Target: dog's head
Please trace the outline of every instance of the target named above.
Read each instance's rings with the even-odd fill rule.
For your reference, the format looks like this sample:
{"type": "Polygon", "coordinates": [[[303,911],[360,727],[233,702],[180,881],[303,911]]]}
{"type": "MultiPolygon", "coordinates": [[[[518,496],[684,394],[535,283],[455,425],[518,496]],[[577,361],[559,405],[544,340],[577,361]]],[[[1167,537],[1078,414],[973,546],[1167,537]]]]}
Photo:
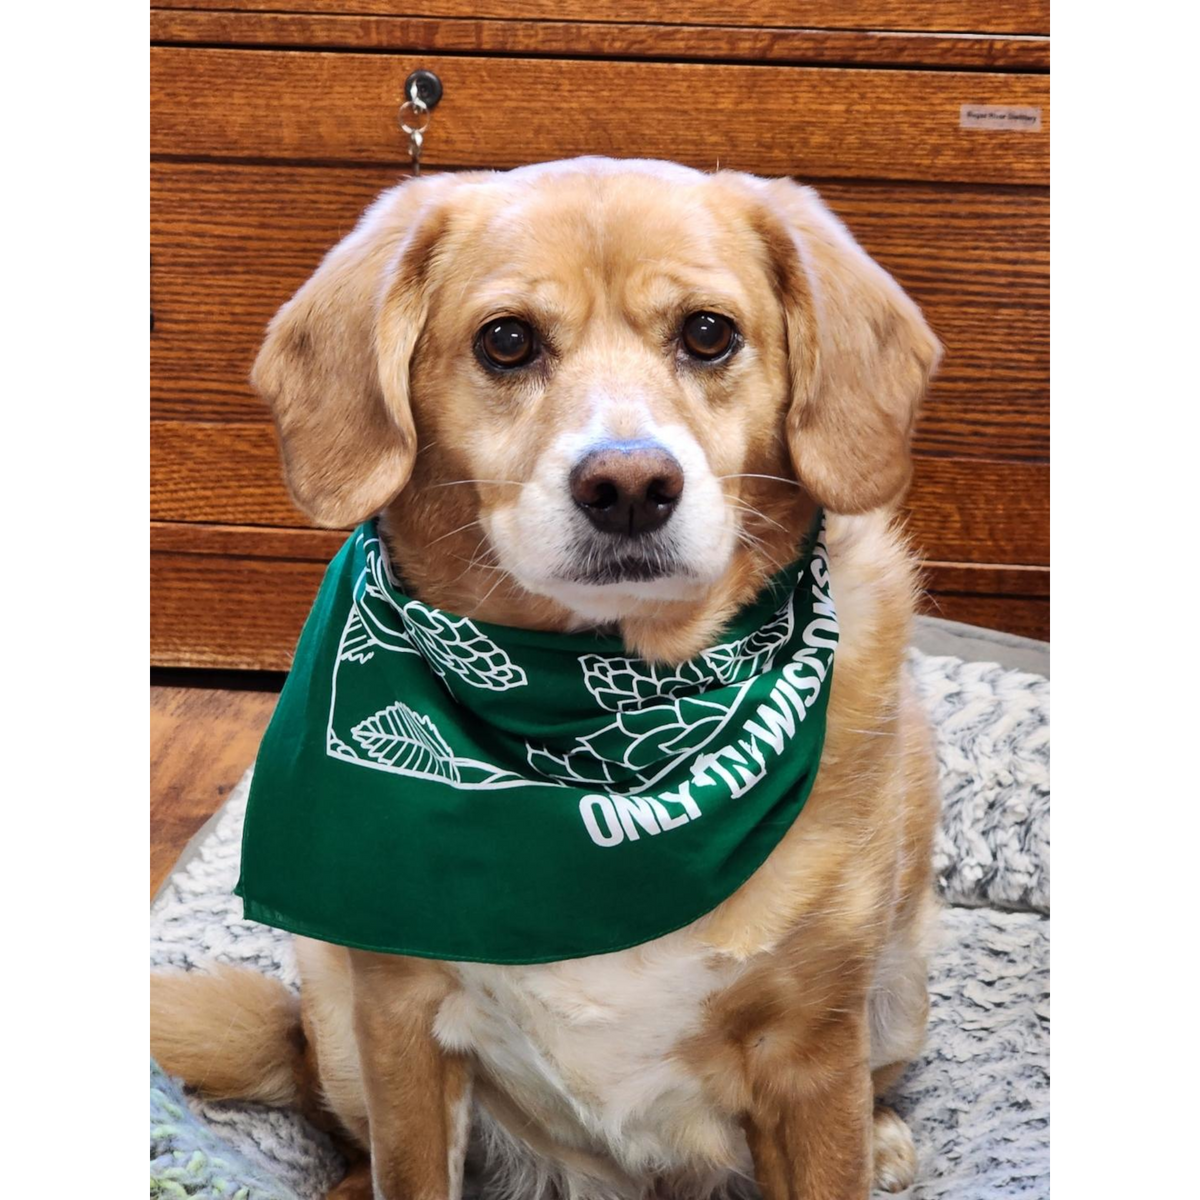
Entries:
{"type": "Polygon", "coordinates": [[[276,417],[289,487],[298,505],[319,524],[345,527],[383,510],[402,573],[435,603],[512,623],[618,622],[638,649],[661,657],[686,657],[793,552],[814,504],[852,514],[893,503],[908,483],[910,429],[940,349],[917,309],[808,188],[726,172],[709,175],[665,163],[582,159],[499,174],[446,175],[413,181],[384,194],[272,323],[253,375],[276,417]]]}

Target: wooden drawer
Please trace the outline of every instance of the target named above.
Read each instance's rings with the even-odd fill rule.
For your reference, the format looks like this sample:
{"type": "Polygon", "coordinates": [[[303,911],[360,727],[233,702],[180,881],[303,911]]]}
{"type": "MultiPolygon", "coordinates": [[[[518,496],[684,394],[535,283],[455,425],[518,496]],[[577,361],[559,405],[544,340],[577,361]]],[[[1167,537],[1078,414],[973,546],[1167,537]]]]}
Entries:
{"type": "Polygon", "coordinates": [[[778,63],[791,65],[896,66],[1025,71],[1043,71],[1049,68],[1049,38],[1001,32],[971,34],[921,30],[907,23],[896,29],[781,27],[752,23],[761,15],[753,8],[729,16],[745,24],[722,24],[720,30],[694,23],[604,22],[585,7],[573,18],[569,4],[551,19],[457,18],[445,16],[333,11],[251,13],[227,9],[159,8],[152,11],[152,38],[163,43],[217,46],[253,46],[287,49],[391,50],[441,54],[497,54],[551,57],[601,55],[610,58],[651,58],[661,60],[778,63]]]}
{"type": "Polygon", "coordinates": [[[426,5],[420,17],[397,15],[398,3],[304,1],[303,12],[247,12],[266,4],[194,0],[156,10],[153,71],[152,266],[152,656],[162,665],[284,668],[322,569],[341,536],[307,528],[284,494],[268,416],[246,382],[266,322],[378,192],[398,180],[405,159],[394,121],[404,79],[418,65],[436,68],[446,88],[427,140],[425,162],[435,168],[503,167],[579,153],[640,154],[812,180],[869,250],[921,304],[948,351],[914,441],[918,459],[908,525],[927,565],[930,611],[1037,636],[1048,636],[1048,77],[1045,23],[1041,4],[869,4],[834,31],[842,5],[806,4],[803,29],[775,27],[791,18],[792,5],[667,4],[651,26],[630,25],[617,6],[527,3],[466,8],[456,0],[426,5]],[[961,128],[963,103],[1040,107],[1041,130],[1002,131],[961,128]],[[1022,71],[908,69],[910,64],[977,66],[1016,62],[1022,71]],[[578,48],[623,57],[602,62],[562,57],[578,48]],[[953,29],[990,30],[988,36],[941,36],[953,29]]]}
{"type": "MultiPolygon", "coordinates": [[[[852,5],[840,0],[730,0],[657,0],[653,6],[632,6],[625,0],[426,0],[420,6],[420,15],[427,18],[476,19],[483,18],[544,22],[561,21],[626,23],[644,16],[664,25],[752,26],[775,28],[807,27],[824,29],[954,31],[970,31],[1046,35],[1049,31],[1049,0],[857,0],[852,5]]],[[[406,15],[414,10],[411,0],[305,0],[293,6],[300,13],[406,15]]],[[[155,0],[156,8],[261,11],[279,10],[278,0],[155,0]]]]}
{"type": "MultiPolygon", "coordinates": [[[[666,158],[707,169],[719,165],[764,174],[796,174],[812,179],[840,177],[1046,184],[1048,177],[1048,78],[1042,75],[668,63],[454,57],[444,56],[435,62],[446,91],[426,140],[424,160],[428,166],[498,168],[585,154],[666,158]],[[1004,130],[961,127],[963,104],[1040,108],[1040,129],[1004,130]]],[[[395,120],[407,75],[430,60],[404,55],[157,47],[152,53],[153,153],[164,155],[397,164],[404,156],[395,120]]]]}

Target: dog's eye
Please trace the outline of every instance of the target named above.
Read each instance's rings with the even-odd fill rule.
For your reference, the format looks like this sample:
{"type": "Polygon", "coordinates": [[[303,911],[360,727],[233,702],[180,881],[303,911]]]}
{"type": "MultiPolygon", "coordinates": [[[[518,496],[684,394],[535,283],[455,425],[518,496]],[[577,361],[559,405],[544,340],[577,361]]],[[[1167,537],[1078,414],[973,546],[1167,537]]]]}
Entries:
{"type": "Polygon", "coordinates": [[[525,322],[516,318],[502,318],[490,322],[481,329],[476,340],[477,353],[481,356],[486,365],[498,370],[509,370],[523,366],[531,361],[537,350],[537,342],[533,329],[525,322]]]}
{"type": "Polygon", "coordinates": [[[709,312],[699,312],[691,315],[684,322],[681,333],[681,341],[687,353],[697,359],[710,362],[726,356],[735,345],[737,334],[734,324],[728,318],[709,312]]]}

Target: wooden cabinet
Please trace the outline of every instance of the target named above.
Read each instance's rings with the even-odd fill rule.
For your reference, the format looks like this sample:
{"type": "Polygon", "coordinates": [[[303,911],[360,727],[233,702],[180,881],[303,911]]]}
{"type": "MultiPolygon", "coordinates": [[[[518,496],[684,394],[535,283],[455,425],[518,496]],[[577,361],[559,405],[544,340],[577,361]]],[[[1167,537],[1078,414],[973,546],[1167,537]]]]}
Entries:
{"type": "Polygon", "coordinates": [[[152,11],[152,658],[157,665],[284,668],[325,562],[342,537],[308,528],[283,491],[268,415],[245,382],[265,324],[371,199],[408,169],[395,117],[407,75],[420,65],[435,70],[446,88],[426,140],[426,168],[502,167],[584,153],[649,156],[799,178],[815,184],[869,250],[915,296],[946,346],[946,360],[917,432],[909,526],[927,564],[930,612],[1038,636],[1048,636],[1048,237],[1049,49],[1045,3],[885,0],[859,4],[674,0],[637,10],[616,2],[435,0],[304,0],[305,12],[276,13],[268,0],[161,1],[152,11]],[[1023,115],[1012,127],[970,116],[983,106],[1023,115]]]}

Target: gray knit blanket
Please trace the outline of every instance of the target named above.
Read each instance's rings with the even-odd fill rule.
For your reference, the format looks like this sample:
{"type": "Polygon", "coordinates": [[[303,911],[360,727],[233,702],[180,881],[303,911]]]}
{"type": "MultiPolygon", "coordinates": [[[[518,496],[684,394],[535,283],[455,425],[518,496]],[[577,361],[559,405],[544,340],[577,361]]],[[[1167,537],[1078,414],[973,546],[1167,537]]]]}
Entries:
{"type": "MultiPolygon", "coordinates": [[[[943,899],[941,940],[931,964],[931,1019],[925,1052],[900,1083],[895,1104],[912,1128],[921,1162],[918,1182],[906,1195],[919,1199],[989,1200],[1000,1197],[1049,1195],[1049,682],[1044,677],[988,664],[912,651],[913,676],[935,726],[944,808],[935,854],[938,885],[943,899]]],[[[151,1196],[251,1200],[320,1200],[342,1175],[343,1165],[329,1141],[293,1113],[243,1104],[207,1103],[184,1094],[151,1067],[151,1196]]],[[[299,986],[289,935],[242,919],[240,902],[233,895],[249,778],[248,772],[185,865],[177,869],[151,910],[151,965],[189,968],[215,960],[253,967],[299,986]]]]}

